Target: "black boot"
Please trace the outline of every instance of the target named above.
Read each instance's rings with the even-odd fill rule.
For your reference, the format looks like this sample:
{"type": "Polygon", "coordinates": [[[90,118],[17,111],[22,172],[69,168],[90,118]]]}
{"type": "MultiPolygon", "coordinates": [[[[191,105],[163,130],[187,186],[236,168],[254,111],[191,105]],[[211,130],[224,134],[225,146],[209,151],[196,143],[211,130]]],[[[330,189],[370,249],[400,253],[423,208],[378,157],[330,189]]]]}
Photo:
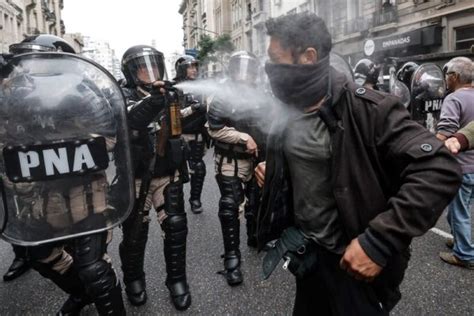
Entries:
{"type": "Polygon", "coordinates": [[[182,182],[178,181],[170,184],[166,187],[164,192],[165,202],[165,210],[167,217],[162,224],[162,228],[165,234],[164,245],[164,251],[167,275],[166,285],[170,293],[173,304],[177,310],[186,310],[191,304],[191,296],[186,277],[186,251],[187,223],[186,215],[184,209],[182,182]]]}
{"type": "Polygon", "coordinates": [[[203,212],[202,204],[200,200],[191,200],[190,198],[189,203],[190,201],[191,211],[195,214],[199,214],[203,212]]]}
{"type": "Polygon", "coordinates": [[[243,192],[241,180],[237,177],[232,177],[217,175],[216,178],[220,189],[221,195],[219,206],[219,213],[218,213],[221,224],[222,231],[224,242],[224,248],[225,252],[224,257],[224,266],[225,270],[221,272],[225,277],[229,285],[233,286],[241,284],[243,281],[243,277],[240,268],[240,253],[239,249],[240,239],[240,224],[238,216],[239,206],[243,199],[243,192]]]}
{"type": "Polygon", "coordinates": [[[224,266],[225,270],[222,272],[226,278],[227,282],[230,286],[235,286],[241,284],[243,281],[243,276],[240,267],[241,256],[239,251],[228,251],[224,256],[224,266]]]}
{"type": "Polygon", "coordinates": [[[137,306],[145,304],[147,300],[146,285],[144,269],[144,262],[145,250],[148,237],[149,222],[143,219],[148,215],[148,212],[140,213],[134,208],[132,212],[122,226],[123,236],[123,240],[119,246],[119,250],[124,278],[125,290],[127,297],[132,305],[137,306]]]}
{"type": "Polygon", "coordinates": [[[80,315],[81,310],[86,306],[92,303],[90,299],[85,296],[79,296],[73,295],[71,294],[68,298],[63,304],[60,310],[56,315],[59,316],[76,316],[80,315]]]}
{"type": "Polygon", "coordinates": [[[26,259],[22,258],[15,257],[12,263],[6,273],[4,274],[3,279],[6,282],[11,281],[17,278],[23,274],[30,269],[30,265],[26,259]]]}
{"type": "Polygon", "coordinates": [[[146,284],[145,278],[141,279],[140,279],[125,283],[125,291],[128,299],[132,305],[136,306],[140,306],[146,303],[147,299],[146,284]]]}

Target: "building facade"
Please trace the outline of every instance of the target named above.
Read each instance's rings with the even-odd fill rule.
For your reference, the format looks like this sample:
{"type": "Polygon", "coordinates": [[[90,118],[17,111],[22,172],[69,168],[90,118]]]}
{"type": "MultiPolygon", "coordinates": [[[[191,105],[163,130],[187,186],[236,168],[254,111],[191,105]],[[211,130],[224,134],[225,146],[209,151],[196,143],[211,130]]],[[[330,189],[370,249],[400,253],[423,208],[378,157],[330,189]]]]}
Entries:
{"type": "Polygon", "coordinates": [[[84,48],[82,52],[82,55],[93,60],[108,70],[117,80],[124,77],[120,70],[120,60],[116,57],[115,52],[110,46],[108,42],[101,40],[95,39],[91,37],[87,36],[83,36],[84,44],[84,48]]]}
{"type": "Polygon", "coordinates": [[[395,60],[400,63],[408,60],[431,61],[442,64],[454,56],[461,55],[473,57],[472,48],[474,44],[474,0],[291,0],[183,0],[180,11],[183,15],[183,23],[185,30],[183,45],[186,49],[196,49],[200,35],[206,32],[210,34],[229,34],[237,50],[249,50],[265,61],[268,41],[265,31],[264,23],[268,18],[305,11],[315,12],[325,20],[333,38],[333,50],[347,59],[353,67],[359,60],[367,57],[380,62],[395,60]],[[203,15],[207,22],[213,21],[214,25],[203,23],[203,15]],[[208,8],[204,16],[203,7],[208,8]]]}
{"type": "Polygon", "coordinates": [[[31,35],[43,33],[53,34],[59,36],[63,36],[65,32],[65,27],[61,17],[61,11],[64,5],[62,0],[0,0],[0,40],[1,44],[0,48],[2,53],[8,52],[9,45],[23,40],[27,35],[31,35]]]}
{"type": "Polygon", "coordinates": [[[353,65],[362,58],[370,58],[378,62],[386,62],[393,59],[398,63],[410,60],[422,62],[427,61],[435,62],[441,65],[454,56],[459,55],[473,56],[470,49],[474,42],[474,1],[470,0],[339,0],[332,1],[332,6],[327,6],[327,1],[319,0],[313,2],[315,11],[320,16],[324,17],[333,37],[333,50],[341,54],[353,65]]]}

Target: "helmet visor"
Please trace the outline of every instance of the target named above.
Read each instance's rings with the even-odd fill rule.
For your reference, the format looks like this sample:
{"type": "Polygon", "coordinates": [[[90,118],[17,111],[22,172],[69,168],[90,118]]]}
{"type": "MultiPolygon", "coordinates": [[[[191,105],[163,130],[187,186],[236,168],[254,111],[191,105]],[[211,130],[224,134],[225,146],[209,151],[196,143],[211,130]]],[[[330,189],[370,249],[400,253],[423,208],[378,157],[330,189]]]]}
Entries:
{"type": "Polygon", "coordinates": [[[127,61],[127,66],[134,81],[136,85],[149,84],[159,80],[165,80],[166,75],[164,62],[162,55],[150,54],[143,54],[127,61]]]}
{"type": "Polygon", "coordinates": [[[30,43],[17,43],[19,44],[14,44],[10,45],[9,49],[10,53],[14,54],[15,55],[34,52],[50,52],[57,51],[53,48],[41,45],[30,43]]]}
{"type": "Polygon", "coordinates": [[[236,81],[255,82],[257,78],[258,74],[258,63],[255,59],[245,56],[235,59],[231,59],[229,65],[229,73],[232,80],[236,81]]]}

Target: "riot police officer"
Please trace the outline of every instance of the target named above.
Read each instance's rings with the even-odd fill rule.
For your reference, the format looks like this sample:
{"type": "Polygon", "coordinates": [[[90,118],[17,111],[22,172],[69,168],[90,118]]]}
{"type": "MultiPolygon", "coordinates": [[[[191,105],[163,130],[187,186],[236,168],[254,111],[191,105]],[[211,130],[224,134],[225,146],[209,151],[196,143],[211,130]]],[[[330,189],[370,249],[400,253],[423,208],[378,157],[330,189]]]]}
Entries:
{"type": "Polygon", "coordinates": [[[427,63],[420,65],[413,62],[407,62],[397,71],[397,79],[405,84],[410,90],[410,104],[408,108],[410,112],[412,119],[416,121],[425,127],[433,133],[435,133],[437,124],[440,117],[442,100],[445,95],[446,87],[442,70],[436,65],[432,63],[427,63]]]}
{"type": "MultiPolygon", "coordinates": [[[[189,148],[188,163],[190,171],[190,183],[191,187],[189,200],[192,212],[197,214],[202,212],[201,196],[206,172],[206,166],[203,160],[206,148],[206,139],[207,135],[205,129],[207,107],[203,97],[189,93],[178,92],[181,106],[183,137],[189,148]]],[[[175,82],[181,82],[191,80],[196,80],[198,75],[198,61],[192,56],[186,55],[179,58],[175,64],[176,75],[175,82]]]]}
{"type": "Polygon", "coordinates": [[[368,59],[361,59],[356,65],[353,70],[354,74],[354,78],[356,83],[367,88],[378,90],[377,84],[380,72],[380,66],[376,64],[368,59]]]}
{"type": "MultiPolygon", "coordinates": [[[[10,54],[15,55],[32,52],[62,51],[70,53],[75,53],[73,48],[66,42],[57,36],[46,34],[29,36],[19,43],[10,45],[9,50],[10,54]]],[[[12,263],[3,277],[4,282],[11,281],[25,273],[30,267],[27,258],[26,248],[16,245],[12,245],[15,256],[12,263]]]]}
{"type": "Polygon", "coordinates": [[[158,220],[164,233],[164,252],[167,274],[166,285],[170,292],[173,304],[179,310],[186,310],[191,305],[191,297],[186,277],[186,249],[187,223],[183,198],[183,181],[186,174],[186,165],[184,157],[184,143],[181,138],[180,111],[175,92],[166,92],[163,88],[166,73],[163,54],[152,47],[144,45],[130,47],[124,54],[122,60],[122,69],[127,83],[124,92],[128,100],[128,119],[131,130],[132,148],[137,193],[135,205],[132,213],[123,225],[123,239],[119,247],[127,295],[132,305],[143,305],[147,299],[145,277],[143,266],[146,244],[148,238],[149,210],[154,207],[158,214],[158,220]]]}
{"type": "MultiPolygon", "coordinates": [[[[128,214],[131,205],[132,187],[128,146],[128,138],[124,107],[124,100],[119,87],[111,75],[94,62],[72,54],[58,53],[52,47],[51,52],[28,53],[14,56],[4,68],[1,95],[0,121],[1,125],[0,142],[3,148],[1,177],[4,200],[7,214],[3,236],[7,241],[27,247],[26,252],[33,268],[71,295],[58,313],[64,315],[77,315],[86,304],[94,303],[100,315],[125,315],[120,285],[106,252],[109,229],[119,224],[128,214]],[[70,249],[65,251],[66,238],[70,249]]],[[[73,51],[62,39],[48,36],[54,44],[73,51]]],[[[31,48],[43,43],[41,35],[25,43],[31,48]]],[[[22,45],[16,45],[13,50],[20,49],[22,45]]]]}
{"type": "Polygon", "coordinates": [[[224,242],[224,271],[222,271],[229,285],[233,286],[242,283],[243,277],[240,269],[241,255],[239,247],[240,237],[239,209],[246,199],[244,209],[247,226],[248,243],[251,247],[256,245],[255,234],[255,215],[258,199],[256,195],[257,185],[253,178],[253,172],[258,156],[262,156],[264,147],[263,143],[264,137],[261,131],[263,125],[262,121],[264,109],[251,98],[251,87],[255,85],[258,73],[259,65],[257,58],[251,53],[244,51],[233,53],[229,62],[229,72],[231,89],[238,92],[233,95],[246,96],[239,101],[230,102],[223,96],[215,95],[210,103],[208,113],[208,131],[210,136],[214,141],[216,178],[221,194],[218,213],[221,225],[224,242]]]}

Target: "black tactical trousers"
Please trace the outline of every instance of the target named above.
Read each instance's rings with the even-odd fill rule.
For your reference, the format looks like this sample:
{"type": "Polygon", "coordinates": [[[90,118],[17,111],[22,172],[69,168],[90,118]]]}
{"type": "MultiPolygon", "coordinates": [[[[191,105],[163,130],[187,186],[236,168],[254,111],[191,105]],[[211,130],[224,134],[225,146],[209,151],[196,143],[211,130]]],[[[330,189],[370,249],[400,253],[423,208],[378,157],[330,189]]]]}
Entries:
{"type": "Polygon", "coordinates": [[[318,247],[318,260],[316,272],[302,279],[296,279],[296,297],[293,311],[293,315],[329,315],[333,316],[362,315],[366,316],[379,315],[388,315],[389,313],[383,307],[371,283],[356,280],[339,267],[341,256],[329,252],[318,247]]]}

